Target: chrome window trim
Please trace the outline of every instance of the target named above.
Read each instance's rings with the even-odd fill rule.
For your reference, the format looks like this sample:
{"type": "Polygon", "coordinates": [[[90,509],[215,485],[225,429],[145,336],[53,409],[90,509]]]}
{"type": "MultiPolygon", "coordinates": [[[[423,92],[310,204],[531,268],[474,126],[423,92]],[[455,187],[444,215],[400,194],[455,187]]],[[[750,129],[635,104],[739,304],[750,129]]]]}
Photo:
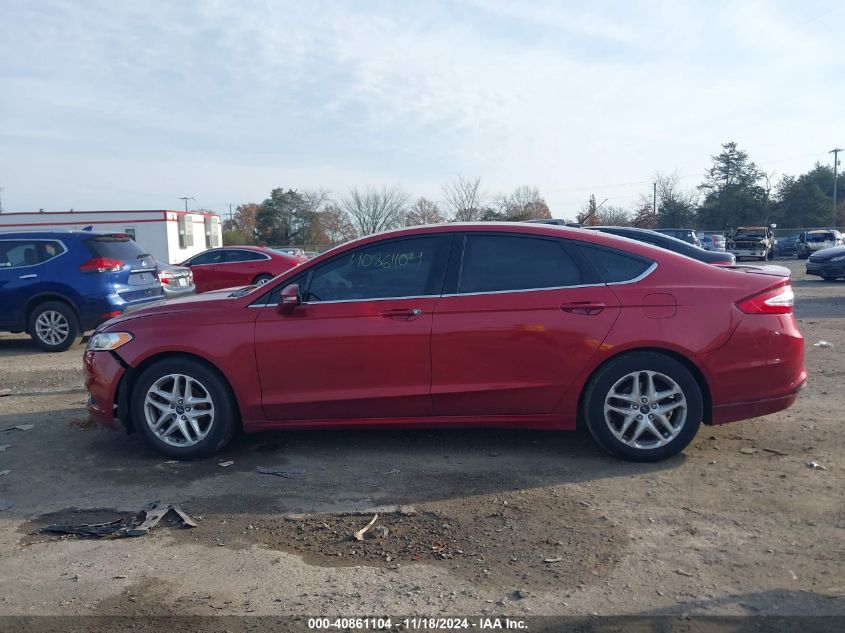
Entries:
{"type": "MultiPolygon", "coordinates": [[[[339,300],[333,300],[314,302],[303,302],[299,305],[320,305],[346,303],[354,303],[368,301],[406,300],[422,299],[429,298],[440,298],[446,295],[415,295],[417,296],[385,297],[359,299],[339,300]]],[[[268,303],[260,305],[251,304],[246,307],[256,308],[260,308],[277,306],[279,303],[268,303]]]]}
{"type": "Polygon", "coordinates": [[[25,266],[4,267],[0,266],[0,270],[18,270],[24,268],[30,268],[42,265],[51,261],[69,252],[69,250],[64,243],[64,242],[59,239],[53,238],[0,238],[0,241],[5,242],[9,242],[13,241],[17,242],[21,241],[42,242],[55,242],[61,245],[63,249],[63,251],[46,260],[43,261],[36,264],[24,265],[25,266]]]}

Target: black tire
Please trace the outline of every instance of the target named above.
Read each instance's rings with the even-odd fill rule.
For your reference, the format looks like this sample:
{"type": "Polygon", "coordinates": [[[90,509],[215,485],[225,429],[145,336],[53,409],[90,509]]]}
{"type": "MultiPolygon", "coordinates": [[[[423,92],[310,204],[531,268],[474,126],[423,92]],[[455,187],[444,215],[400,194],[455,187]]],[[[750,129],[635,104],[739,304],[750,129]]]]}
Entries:
{"type": "MultiPolygon", "coordinates": [[[[586,387],[583,400],[584,416],[588,429],[598,444],[608,452],[623,459],[640,462],[656,462],[678,454],[692,441],[701,423],[703,412],[703,400],[700,387],[694,376],[683,364],[668,356],[655,352],[632,352],[611,360],[597,370],[586,387]],[[604,405],[614,385],[633,372],[656,372],[670,379],[679,387],[686,402],[686,416],[676,436],[664,445],[652,447],[636,447],[628,445],[611,431],[610,424],[605,418],[604,405]]],[[[656,445],[659,440],[648,430],[646,438],[653,438],[656,445]]],[[[655,423],[654,428],[667,430],[655,423]]],[[[649,403],[642,403],[645,408],[649,403]]]]}
{"type": "MultiPolygon", "coordinates": [[[[145,369],[134,384],[131,399],[131,413],[135,428],[139,430],[144,439],[156,452],[174,459],[187,460],[205,458],[215,453],[229,442],[239,425],[239,416],[237,406],[228,383],[216,370],[199,361],[188,358],[173,358],[159,361],[145,369]],[[167,380],[167,376],[176,374],[187,376],[199,383],[199,387],[205,390],[213,408],[214,414],[210,421],[206,436],[193,445],[181,446],[168,443],[154,432],[147,420],[145,400],[149,390],[159,380],[167,380]]],[[[174,409],[173,416],[187,413],[190,409],[182,410],[174,409]]],[[[162,424],[168,425],[176,418],[170,418],[162,424]]],[[[201,430],[205,422],[200,420],[201,430]]],[[[202,395],[202,391],[197,389],[198,394],[202,395]]],[[[178,400],[180,405],[184,404],[182,400],[178,400]]]]}
{"type": "Polygon", "coordinates": [[[46,351],[53,352],[62,352],[71,347],[80,335],[78,319],[74,310],[70,305],[61,301],[48,301],[38,305],[31,311],[28,321],[28,332],[37,346],[46,351]]]}
{"type": "Polygon", "coordinates": [[[260,274],[253,279],[253,285],[262,285],[268,282],[273,279],[273,276],[268,274],[260,274]]]}
{"type": "Polygon", "coordinates": [[[827,276],[823,276],[822,279],[827,282],[831,282],[836,281],[837,278],[835,277],[827,276]]]}

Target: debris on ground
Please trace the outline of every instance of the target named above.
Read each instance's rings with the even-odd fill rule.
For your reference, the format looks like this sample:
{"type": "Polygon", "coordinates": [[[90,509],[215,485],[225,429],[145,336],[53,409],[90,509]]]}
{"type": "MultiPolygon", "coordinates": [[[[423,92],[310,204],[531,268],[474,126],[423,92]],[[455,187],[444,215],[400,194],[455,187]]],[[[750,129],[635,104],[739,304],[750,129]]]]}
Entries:
{"type": "Polygon", "coordinates": [[[0,511],[3,511],[8,509],[12,507],[13,504],[12,504],[6,500],[2,499],[0,499],[0,511]]]}
{"type": "Polygon", "coordinates": [[[355,540],[360,541],[364,541],[364,534],[374,525],[378,518],[378,514],[376,513],[365,527],[357,531],[354,535],[355,540]]]}
{"type": "Polygon", "coordinates": [[[790,455],[787,453],[776,449],[770,448],[765,448],[764,446],[763,450],[766,452],[774,454],[780,456],[785,456],[790,455]]]}
{"type": "Polygon", "coordinates": [[[84,536],[117,538],[126,537],[144,536],[166,516],[171,512],[179,519],[182,527],[191,528],[198,526],[179,506],[171,504],[163,505],[156,501],[147,504],[138,512],[107,523],[91,524],[53,524],[41,529],[40,533],[57,533],[84,536]]]}
{"type": "Polygon", "coordinates": [[[391,469],[383,473],[383,475],[392,475],[399,474],[401,471],[398,469],[394,469],[396,468],[392,469],[391,469]]]}
{"type": "Polygon", "coordinates": [[[740,453],[749,455],[754,454],[758,452],[758,449],[749,447],[744,447],[739,449],[740,453]]]}
{"type": "Polygon", "coordinates": [[[676,574],[681,575],[687,577],[694,577],[694,574],[685,571],[681,569],[676,569],[675,572],[676,574]]]}
{"type": "Polygon", "coordinates": [[[831,343],[824,340],[820,340],[812,345],[815,347],[824,348],[831,348],[832,344],[831,343]]]}
{"type": "Polygon", "coordinates": [[[234,461],[230,460],[228,461],[220,462],[218,465],[221,467],[228,467],[234,464],[234,461]]]}
{"type": "Polygon", "coordinates": [[[806,464],[807,467],[814,469],[822,470],[826,470],[825,466],[820,463],[815,461],[811,461],[806,464]]]}
{"type": "Polygon", "coordinates": [[[4,476],[9,474],[12,471],[8,469],[6,469],[1,471],[0,472],[0,476],[4,476]]]}
{"type": "Polygon", "coordinates": [[[10,449],[11,445],[0,445],[0,452],[5,452],[9,447],[10,449]]]}
{"type": "Polygon", "coordinates": [[[256,470],[260,474],[272,475],[288,479],[291,479],[298,475],[303,474],[307,471],[304,470],[292,470],[288,471],[284,470],[276,470],[271,468],[267,468],[259,466],[256,470]]]}
{"type": "Polygon", "coordinates": [[[4,429],[1,431],[6,432],[16,430],[26,431],[34,428],[34,424],[18,424],[20,425],[15,425],[4,429]]]}
{"type": "Polygon", "coordinates": [[[555,563],[560,562],[564,559],[561,557],[549,557],[551,558],[547,558],[542,562],[547,563],[555,563]]]}

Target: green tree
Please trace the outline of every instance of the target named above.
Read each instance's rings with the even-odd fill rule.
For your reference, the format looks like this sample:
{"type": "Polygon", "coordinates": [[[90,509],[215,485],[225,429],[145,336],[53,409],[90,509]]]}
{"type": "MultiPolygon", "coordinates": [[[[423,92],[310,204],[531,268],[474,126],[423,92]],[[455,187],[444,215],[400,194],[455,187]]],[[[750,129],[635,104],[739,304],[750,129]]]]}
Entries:
{"type": "Polygon", "coordinates": [[[813,170],[796,178],[791,176],[784,176],[779,183],[777,191],[776,218],[779,227],[792,228],[829,226],[832,221],[832,169],[817,164],[813,170]],[[830,195],[828,195],[824,186],[829,183],[830,195]]]}
{"type": "Polygon", "coordinates": [[[694,226],[696,211],[696,197],[694,193],[683,192],[680,188],[680,176],[676,171],[669,174],[663,174],[658,172],[655,177],[658,204],[657,211],[657,226],[661,228],[685,228],[694,226]]]}
{"type": "Polygon", "coordinates": [[[270,197],[262,202],[255,216],[255,230],[258,241],[262,243],[281,246],[291,244],[302,244],[307,242],[310,235],[315,213],[313,206],[306,196],[296,190],[277,188],[271,192],[270,197]]]}
{"type": "Polygon", "coordinates": [[[704,182],[698,188],[705,193],[704,201],[698,210],[698,225],[702,228],[713,230],[720,230],[743,225],[761,224],[766,222],[770,213],[767,188],[760,185],[765,176],[749,158],[747,153],[739,149],[734,141],[722,145],[722,153],[712,157],[713,165],[706,173],[704,182]]]}

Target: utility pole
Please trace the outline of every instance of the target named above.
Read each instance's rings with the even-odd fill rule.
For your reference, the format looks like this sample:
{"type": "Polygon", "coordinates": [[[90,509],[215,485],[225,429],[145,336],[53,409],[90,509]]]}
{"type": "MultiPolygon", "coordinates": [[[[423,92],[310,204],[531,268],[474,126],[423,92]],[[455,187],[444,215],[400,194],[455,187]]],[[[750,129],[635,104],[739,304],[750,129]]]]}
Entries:
{"type": "Polygon", "coordinates": [[[195,200],[195,198],[191,197],[179,197],[180,200],[181,198],[184,202],[185,208],[186,213],[188,210],[188,200],[195,200]]]}
{"type": "Polygon", "coordinates": [[[828,153],[834,154],[833,181],[833,227],[835,230],[837,223],[837,192],[838,170],[838,153],[844,151],[842,148],[835,148],[828,153]]]}
{"type": "Polygon", "coordinates": [[[229,203],[228,205],[229,209],[229,213],[228,220],[231,222],[233,218],[233,213],[232,206],[233,208],[233,203],[229,203]]]}
{"type": "Polygon", "coordinates": [[[655,224],[656,227],[657,220],[657,216],[656,195],[656,191],[657,183],[655,180],[653,183],[653,212],[655,224]]]}

